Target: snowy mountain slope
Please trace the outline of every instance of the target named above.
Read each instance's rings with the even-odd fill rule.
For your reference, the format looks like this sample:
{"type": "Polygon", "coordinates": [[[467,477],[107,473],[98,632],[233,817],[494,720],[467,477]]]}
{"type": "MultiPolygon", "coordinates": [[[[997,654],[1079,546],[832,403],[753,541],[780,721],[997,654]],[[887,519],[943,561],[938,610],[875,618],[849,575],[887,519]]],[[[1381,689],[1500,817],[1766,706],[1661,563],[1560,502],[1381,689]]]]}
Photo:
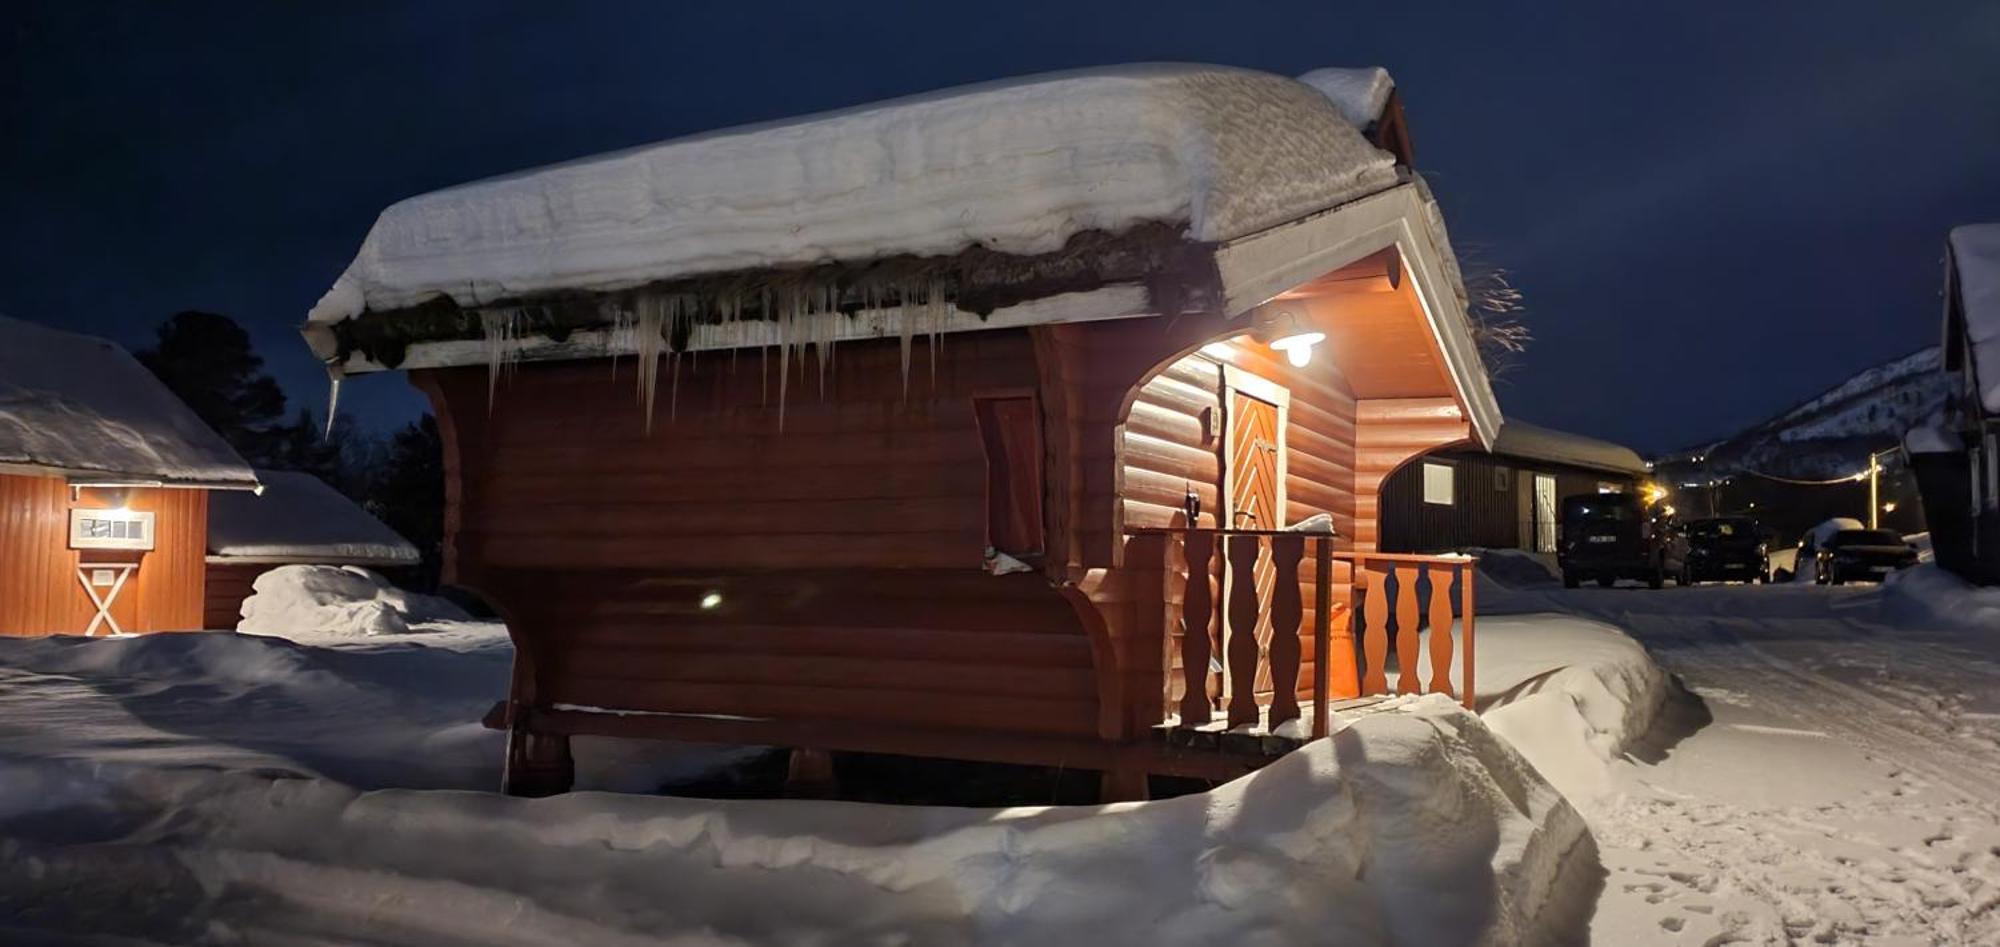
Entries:
{"type": "Polygon", "coordinates": [[[1795,477],[1837,477],[1865,467],[1868,452],[1895,445],[1908,428],[1931,422],[1940,414],[1951,383],[1939,370],[1940,350],[1933,345],[1865,370],[1800,403],[1733,435],[1656,458],[1656,465],[1671,475],[1672,468],[1702,457],[1710,470],[1747,469],[1795,477]]]}

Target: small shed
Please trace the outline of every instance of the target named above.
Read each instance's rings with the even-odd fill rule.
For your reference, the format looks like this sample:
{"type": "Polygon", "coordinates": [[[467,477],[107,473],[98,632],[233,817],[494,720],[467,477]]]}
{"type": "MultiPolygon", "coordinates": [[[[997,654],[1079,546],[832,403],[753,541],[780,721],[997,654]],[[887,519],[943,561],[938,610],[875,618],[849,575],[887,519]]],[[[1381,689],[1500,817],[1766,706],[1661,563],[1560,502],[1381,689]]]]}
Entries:
{"type": "Polygon", "coordinates": [[[1975,582],[2000,585],[2000,222],[1954,227],[1947,239],[1941,369],[1955,380],[1942,426],[1912,432],[1904,441],[1920,486],[1937,564],[1975,582]]]}
{"type": "Polygon", "coordinates": [[[260,494],[217,495],[210,503],[207,556],[207,585],[204,626],[210,628],[234,628],[255,580],[272,567],[294,564],[353,565],[391,574],[419,565],[420,554],[416,547],[344,495],[310,473],[258,469],[257,476],[266,489],[260,494]]]}
{"type": "Polygon", "coordinates": [[[85,634],[195,629],[202,626],[208,510],[211,492],[254,492],[258,478],[227,443],[130,355],[112,342],[0,316],[0,635],[85,634]]]}
{"type": "Polygon", "coordinates": [[[445,578],[496,603],[517,646],[513,688],[490,720],[509,729],[506,789],[539,794],[568,786],[572,734],[790,745],[803,772],[830,751],[882,752],[1102,770],[1106,798],[1144,797],[1149,773],[1231,777],[1267,760],[1260,739],[1222,741],[1225,727],[1284,740],[1327,731],[1329,699],[1388,692],[1389,627],[1397,613],[1400,692],[1470,690],[1471,585],[1466,559],[1380,556],[1375,513],[1382,478],[1427,449],[1488,442],[1499,422],[1440,211],[1414,169],[1395,86],[1381,69],[1315,71],[1296,79],[1218,66],[1138,65],[1034,76],[630,149],[418,195],[385,210],[353,261],[310,314],[305,336],[336,374],[402,369],[430,398],[445,445],[445,578]],[[1419,676],[1418,614],[1430,618],[1428,676],[1419,676]]]}
{"type": "Polygon", "coordinates": [[[1601,492],[1637,492],[1650,469],[1634,450],[1616,443],[1508,420],[1501,428],[1490,452],[1464,447],[1435,451],[1396,472],[1383,486],[1383,549],[1398,552],[1436,552],[1474,548],[1509,548],[1548,553],[1555,552],[1560,505],[1564,497],[1601,492]]]}

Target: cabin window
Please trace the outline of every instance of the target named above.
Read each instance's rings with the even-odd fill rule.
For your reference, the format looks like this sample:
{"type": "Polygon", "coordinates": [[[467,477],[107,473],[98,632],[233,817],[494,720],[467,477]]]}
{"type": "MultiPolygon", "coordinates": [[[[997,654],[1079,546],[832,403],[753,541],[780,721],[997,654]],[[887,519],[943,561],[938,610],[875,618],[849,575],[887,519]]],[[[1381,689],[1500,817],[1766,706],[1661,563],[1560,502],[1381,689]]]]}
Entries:
{"type": "Polygon", "coordinates": [[[1423,466],[1423,499],[1426,504],[1447,505],[1454,505],[1454,469],[1451,465],[1425,462],[1423,466]]]}
{"type": "Polygon", "coordinates": [[[1043,550],[1043,473],[1039,410],[1031,394],[980,396],[974,398],[975,415],[982,440],[987,467],[986,492],[988,546],[1011,555],[1040,554],[1043,550]]]}
{"type": "Polygon", "coordinates": [[[1624,492],[1622,484],[1615,482],[1601,481],[1597,483],[1597,493],[1604,494],[1620,493],[1624,492]]]}
{"type": "Polygon", "coordinates": [[[1512,492],[1512,469],[1505,467],[1495,467],[1493,473],[1493,487],[1496,492],[1512,492]]]}

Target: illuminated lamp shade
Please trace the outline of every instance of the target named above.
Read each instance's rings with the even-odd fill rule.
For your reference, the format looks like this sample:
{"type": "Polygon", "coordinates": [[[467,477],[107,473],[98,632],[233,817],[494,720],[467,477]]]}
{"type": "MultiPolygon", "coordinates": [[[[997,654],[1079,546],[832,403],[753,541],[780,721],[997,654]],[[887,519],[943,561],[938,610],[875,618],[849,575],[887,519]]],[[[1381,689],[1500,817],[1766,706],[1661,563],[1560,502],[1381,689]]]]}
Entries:
{"type": "Polygon", "coordinates": [[[1314,346],[1324,341],[1325,333],[1311,330],[1290,311],[1278,309],[1265,308],[1258,310],[1253,323],[1252,336],[1287,356],[1289,363],[1295,367],[1305,367],[1310,363],[1314,346]]]}

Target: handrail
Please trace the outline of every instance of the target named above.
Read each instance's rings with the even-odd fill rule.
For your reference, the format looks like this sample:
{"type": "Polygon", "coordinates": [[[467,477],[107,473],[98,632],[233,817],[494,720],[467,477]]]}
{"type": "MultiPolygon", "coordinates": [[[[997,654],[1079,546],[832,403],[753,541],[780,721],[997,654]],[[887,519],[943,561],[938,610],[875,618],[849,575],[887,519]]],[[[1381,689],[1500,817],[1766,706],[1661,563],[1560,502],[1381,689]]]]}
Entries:
{"type": "Polygon", "coordinates": [[[1219,698],[1231,729],[1263,720],[1271,731],[1301,716],[1299,704],[1303,608],[1300,569],[1310,543],[1313,560],[1312,635],[1314,666],[1307,688],[1312,737],[1328,734],[1331,699],[1392,692],[1386,676],[1392,647],[1398,666],[1395,694],[1438,693],[1461,697],[1466,707],[1474,706],[1474,556],[1360,552],[1336,549],[1333,533],[1262,529],[1154,527],[1129,530],[1131,537],[1180,542],[1188,570],[1181,606],[1162,603],[1162,636],[1169,639],[1177,621],[1180,630],[1181,696],[1177,710],[1184,726],[1210,724],[1219,698]],[[1333,564],[1349,563],[1355,609],[1335,600],[1333,564]],[[1228,694],[1210,695],[1211,661],[1219,652],[1226,672],[1228,694]],[[1268,674],[1268,714],[1259,705],[1259,684],[1268,674]],[[1458,689],[1450,681],[1454,650],[1460,659],[1458,689]],[[1334,615],[1348,612],[1347,624],[1335,635],[1334,615]],[[1358,651],[1357,655],[1336,660],[1336,647],[1358,651]],[[1429,681],[1418,673],[1428,657],[1429,681]],[[1269,598],[1259,589],[1268,575],[1269,598]],[[1455,612],[1451,584],[1459,585],[1455,612]],[[1454,626],[1463,647],[1454,648],[1454,626]],[[1421,630],[1430,628],[1427,648],[1421,630]]]}

